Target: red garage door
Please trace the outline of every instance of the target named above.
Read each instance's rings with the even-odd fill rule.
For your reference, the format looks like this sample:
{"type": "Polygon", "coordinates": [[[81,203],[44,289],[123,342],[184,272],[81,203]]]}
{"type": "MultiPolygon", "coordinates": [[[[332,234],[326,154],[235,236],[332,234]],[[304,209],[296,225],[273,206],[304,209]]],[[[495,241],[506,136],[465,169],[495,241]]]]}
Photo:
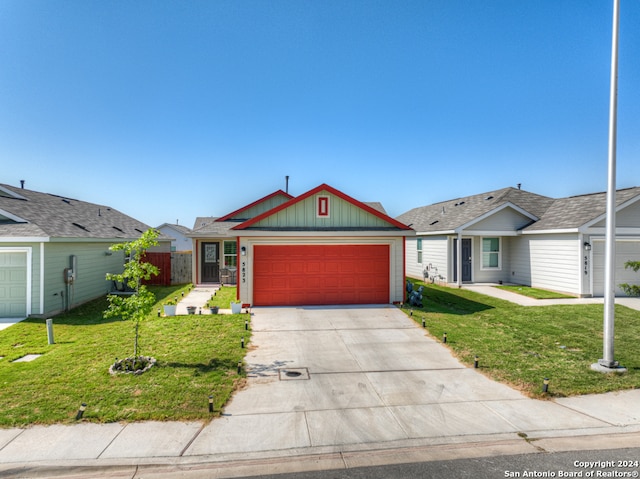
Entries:
{"type": "Polygon", "coordinates": [[[389,303],[389,245],[279,245],[277,246],[254,246],[254,306],[280,305],[372,304],[389,303]]]}

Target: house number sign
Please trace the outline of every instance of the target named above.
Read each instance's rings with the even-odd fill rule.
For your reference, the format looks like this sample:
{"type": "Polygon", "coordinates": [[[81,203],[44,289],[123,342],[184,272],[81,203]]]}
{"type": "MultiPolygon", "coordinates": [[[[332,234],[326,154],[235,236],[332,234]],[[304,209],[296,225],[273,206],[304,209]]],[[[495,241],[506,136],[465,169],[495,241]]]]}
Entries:
{"type": "Polygon", "coordinates": [[[241,275],[242,283],[246,283],[246,263],[244,260],[241,265],[241,275]]]}
{"type": "Polygon", "coordinates": [[[588,275],[588,257],[586,254],[584,257],[584,274],[587,275],[588,275]]]}

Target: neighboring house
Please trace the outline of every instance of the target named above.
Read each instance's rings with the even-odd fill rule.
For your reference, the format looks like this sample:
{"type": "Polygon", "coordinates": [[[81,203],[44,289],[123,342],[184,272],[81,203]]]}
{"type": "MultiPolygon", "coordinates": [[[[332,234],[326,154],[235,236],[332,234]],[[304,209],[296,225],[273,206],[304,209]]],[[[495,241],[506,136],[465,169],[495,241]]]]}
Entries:
{"type": "MultiPolygon", "coordinates": [[[[417,236],[407,240],[407,276],[445,283],[514,283],[564,292],[578,296],[604,296],[604,260],[606,193],[598,193],[555,199],[512,188],[500,190],[415,208],[396,218],[416,230],[417,236]]],[[[624,268],[624,263],[629,260],[640,261],[640,187],[617,190],[616,237],[616,294],[624,295],[617,285],[626,282],[634,283],[639,280],[638,274],[624,268]]]]}
{"type": "Polygon", "coordinates": [[[197,284],[225,281],[220,270],[224,270],[230,282],[237,283],[241,303],[257,306],[280,305],[379,304],[404,301],[404,261],[405,237],[415,234],[411,228],[386,215],[380,205],[362,203],[327,185],[323,184],[295,198],[280,190],[225,216],[216,218],[197,218],[192,234],[194,245],[193,281],[197,284]]]}
{"type": "MultiPolygon", "coordinates": [[[[138,239],[148,226],[108,206],[93,204],[62,196],[38,192],[6,185],[0,185],[0,317],[23,318],[29,316],[43,317],[53,315],[105,294],[112,289],[113,284],[105,278],[106,273],[119,273],[123,270],[124,257],[122,252],[110,252],[109,245],[138,239]]],[[[169,251],[168,238],[161,246],[155,247],[152,251],[169,251]]]]}
{"type": "Polygon", "coordinates": [[[172,238],[171,243],[171,252],[192,252],[192,239],[186,235],[191,234],[191,229],[182,225],[165,223],[155,228],[166,236],[172,238]]]}

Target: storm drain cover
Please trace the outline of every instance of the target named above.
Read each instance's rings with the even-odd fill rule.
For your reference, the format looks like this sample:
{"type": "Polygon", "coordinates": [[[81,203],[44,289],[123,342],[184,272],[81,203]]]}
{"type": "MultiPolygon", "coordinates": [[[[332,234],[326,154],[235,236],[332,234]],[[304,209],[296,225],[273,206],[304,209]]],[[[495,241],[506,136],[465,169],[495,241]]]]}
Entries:
{"type": "Polygon", "coordinates": [[[43,355],[39,354],[28,354],[24,356],[13,361],[11,362],[29,362],[34,360],[43,355]]]}
{"type": "Polygon", "coordinates": [[[303,379],[306,380],[310,379],[308,369],[306,368],[283,368],[278,370],[279,372],[279,380],[299,380],[303,379]]]}

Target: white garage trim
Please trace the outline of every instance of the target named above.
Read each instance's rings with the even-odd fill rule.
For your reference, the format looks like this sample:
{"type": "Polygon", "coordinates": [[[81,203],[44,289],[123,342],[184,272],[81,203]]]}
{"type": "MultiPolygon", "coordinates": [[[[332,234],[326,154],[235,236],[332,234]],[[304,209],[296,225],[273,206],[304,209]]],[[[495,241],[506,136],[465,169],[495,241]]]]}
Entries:
{"type": "Polygon", "coordinates": [[[31,305],[32,283],[32,247],[0,247],[0,254],[7,253],[24,253],[26,256],[26,307],[25,309],[27,318],[31,313],[31,305]]]}

